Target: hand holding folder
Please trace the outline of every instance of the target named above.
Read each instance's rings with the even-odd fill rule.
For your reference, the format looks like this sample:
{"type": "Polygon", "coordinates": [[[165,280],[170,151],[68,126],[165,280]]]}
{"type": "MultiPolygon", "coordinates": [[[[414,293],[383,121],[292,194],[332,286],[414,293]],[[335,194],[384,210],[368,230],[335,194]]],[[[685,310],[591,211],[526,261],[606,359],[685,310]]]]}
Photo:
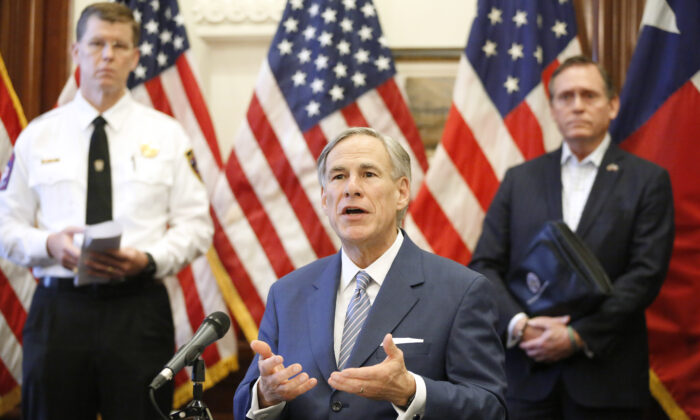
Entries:
{"type": "Polygon", "coordinates": [[[546,223],[533,239],[524,258],[509,278],[507,283],[511,293],[523,306],[529,316],[545,315],[549,316],[570,315],[573,320],[590,312],[612,292],[612,285],[605,271],[596,257],[581,239],[562,221],[551,221],[546,223]]]}

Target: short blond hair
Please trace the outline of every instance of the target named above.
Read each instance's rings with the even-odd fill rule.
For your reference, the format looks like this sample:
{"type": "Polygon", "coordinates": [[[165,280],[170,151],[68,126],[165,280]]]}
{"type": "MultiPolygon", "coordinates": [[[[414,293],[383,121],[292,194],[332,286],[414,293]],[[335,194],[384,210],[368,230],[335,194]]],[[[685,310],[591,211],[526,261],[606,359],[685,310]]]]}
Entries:
{"type": "Polygon", "coordinates": [[[122,3],[110,2],[102,2],[89,5],[83,9],[76,26],[76,40],[80,41],[85,32],[87,23],[90,17],[95,16],[102,20],[112,23],[118,22],[130,24],[132,30],[134,46],[138,45],[140,37],[140,26],[136,21],[130,8],[122,3]]]}

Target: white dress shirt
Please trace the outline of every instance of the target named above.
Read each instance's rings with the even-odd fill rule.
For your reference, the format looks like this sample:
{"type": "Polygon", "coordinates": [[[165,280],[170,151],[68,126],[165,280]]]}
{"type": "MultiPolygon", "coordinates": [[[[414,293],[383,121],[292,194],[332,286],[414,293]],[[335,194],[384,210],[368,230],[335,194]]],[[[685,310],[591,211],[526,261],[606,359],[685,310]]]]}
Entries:
{"type": "MultiPolygon", "coordinates": [[[[611,142],[610,134],[606,135],[596,149],[580,161],[575,156],[566,142],[563,142],[561,155],[562,213],[564,221],[572,231],[576,231],[586,203],[604,156],[611,142]]],[[[521,312],[515,315],[509,322],[507,348],[515,346],[520,339],[514,330],[515,326],[522,318],[527,318],[526,314],[521,312]]]]}
{"type": "Polygon", "coordinates": [[[599,146],[581,161],[577,159],[566,142],[562,145],[561,164],[562,204],[562,212],[564,220],[571,230],[575,232],[583,212],[586,203],[605,153],[610,145],[610,136],[607,134],[599,146]]]}
{"type": "MultiPolygon", "coordinates": [[[[123,229],[121,247],[132,247],[151,254],[156,264],[156,278],[174,274],[210,246],[213,230],[206,190],[190,163],[191,145],[182,127],[169,116],[137,103],[127,92],[116,104],[102,114],[107,123],[105,127],[109,145],[113,199],[113,218],[123,229]]],[[[0,191],[0,254],[18,264],[34,267],[34,276],[70,277],[75,274],[47,255],[47,239],[50,233],[58,232],[69,226],[85,226],[88,152],[93,129],[92,121],[100,114],[78,92],[74,100],[41,116],[30,123],[20,135],[14,148],[14,161],[6,187],[0,191]]]]}
{"type": "MultiPolygon", "coordinates": [[[[340,281],[336,298],[336,309],[334,317],[334,352],[337,363],[339,355],[345,319],[348,306],[352,298],[356,285],[353,280],[358,271],[364,270],[372,279],[366,290],[371,303],[373,303],[398,253],[403,242],[403,234],[400,230],[394,242],[380,257],[367,267],[363,269],[358,267],[341,248],[341,268],[340,281]]],[[[416,393],[413,401],[409,407],[404,411],[397,406],[392,404],[397,413],[397,420],[409,419],[418,413],[421,417],[424,413],[427,394],[425,383],[422,377],[411,372],[416,382],[416,393]]],[[[254,420],[273,419],[280,415],[285,405],[285,402],[260,410],[256,391],[252,391],[251,408],[246,415],[254,420]]],[[[257,390],[259,378],[253,389],[257,390]]],[[[328,378],[317,378],[322,381],[328,378]]]]}

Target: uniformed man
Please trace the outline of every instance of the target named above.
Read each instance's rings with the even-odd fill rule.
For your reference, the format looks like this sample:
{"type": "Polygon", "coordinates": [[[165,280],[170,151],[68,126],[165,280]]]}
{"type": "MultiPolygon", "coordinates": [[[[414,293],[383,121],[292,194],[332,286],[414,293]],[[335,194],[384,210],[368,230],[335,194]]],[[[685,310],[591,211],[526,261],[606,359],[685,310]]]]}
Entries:
{"type": "MultiPolygon", "coordinates": [[[[105,419],[152,419],[155,415],[148,398],[147,385],[172,355],[175,347],[173,322],[166,288],[157,279],[174,274],[209,247],[213,231],[206,191],[196,172],[188,139],[180,125],[168,116],[136,103],[127,90],[127,78],[138,62],[139,26],[128,7],[117,3],[96,3],[85,8],[79,20],[72,55],[81,72],[79,91],[71,102],[36,118],[20,135],[0,186],[0,248],[2,256],[23,265],[32,267],[38,283],[23,333],[23,415],[29,419],[95,419],[98,412],[105,419]],[[76,287],[74,277],[82,252],[74,237],[90,224],[113,219],[123,230],[120,249],[83,255],[89,275],[103,281],[76,287]]],[[[158,400],[165,411],[172,405],[172,390],[158,400]]]]}

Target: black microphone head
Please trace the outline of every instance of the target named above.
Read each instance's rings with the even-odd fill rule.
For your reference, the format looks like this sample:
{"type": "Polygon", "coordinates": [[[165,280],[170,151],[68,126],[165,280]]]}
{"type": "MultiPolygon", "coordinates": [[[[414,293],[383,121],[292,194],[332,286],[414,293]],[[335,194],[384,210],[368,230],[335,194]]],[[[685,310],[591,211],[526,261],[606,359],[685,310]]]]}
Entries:
{"type": "Polygon", "coordinates": [[[209,314],[204,321],[210,323],[214,329],[218,338],[222,338],[230,327],[231,322],[229,317],[224,313],[220,311],[209,314]]]}
{"type": "Polygon", "coordinates": [[[191,339],[177,350],[176,354],[168,361],[163,370],[151,383],[151,388],[156,389],[166,382],[172,379],[173,375],[180,371],[185,366],[192,365],[195,360],[200,356],[206,347],[224,336],[230,327],[230,318],[224,313],[219,311],[211,314],[206,317],[191,339]]]}

